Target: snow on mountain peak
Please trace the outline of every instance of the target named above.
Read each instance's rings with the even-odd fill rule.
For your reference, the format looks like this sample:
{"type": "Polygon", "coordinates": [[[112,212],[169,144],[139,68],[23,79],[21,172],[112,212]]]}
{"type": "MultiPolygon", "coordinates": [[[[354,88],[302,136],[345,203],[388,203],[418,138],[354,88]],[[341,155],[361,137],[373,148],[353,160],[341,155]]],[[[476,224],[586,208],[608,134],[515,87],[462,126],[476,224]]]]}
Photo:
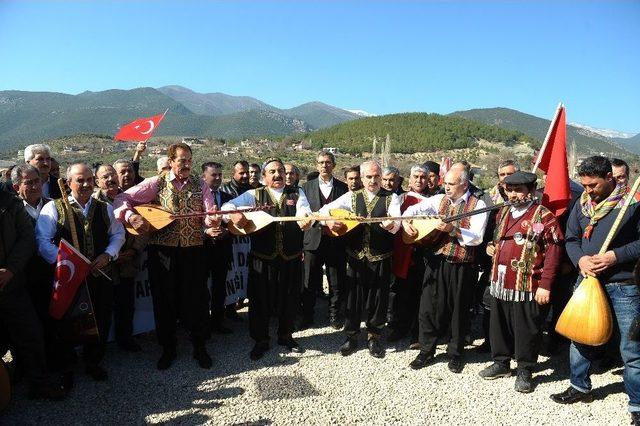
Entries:
{"type": "Polygon", "coordinates": [[[615,130],[607,129],[603,129],[595,128],[590,126],[577,123],[569,123],[569,125],[591,132],[595,133],[602,136],[609,138],[630,138],[635,135],[632,133],[628,133],[615,130]]]}
{"type": "Polygon", "coordinates": [[[356,109],[350,110],[352,109],[347,109],[347,111],[362,117],[373,117],[377,115],[363,110],[356,109]]]}

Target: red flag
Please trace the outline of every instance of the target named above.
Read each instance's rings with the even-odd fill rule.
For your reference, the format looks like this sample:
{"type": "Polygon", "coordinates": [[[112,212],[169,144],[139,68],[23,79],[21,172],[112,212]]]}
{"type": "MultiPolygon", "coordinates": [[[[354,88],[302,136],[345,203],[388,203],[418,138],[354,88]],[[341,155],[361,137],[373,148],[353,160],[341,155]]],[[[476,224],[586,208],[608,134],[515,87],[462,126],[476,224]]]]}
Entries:
{"type": "Polygon", "coordinates": [[[543,196],[542,204],[550,210],[557,217],[563,214],[568,207],[571,197],[566,146],[566,119],[565,108],[561,105],[554,121],[551,125],[547,141],[539,154],[538,165],[539,169],[545,172],[546,176],[546,181],[543,196]]]}
{"type": "Polygon", "coordinates": [[[91,269],[91,262],[71,245],[66,240],[62,239],[59,244],[52,296],[50,301],[49,312],[54,319],[61,319],[67,311],[74,299],[77,291],[80,286],[85,280],[91,269]]]}
{"type": "Polygon", "coordinates": [[[144,118],[139,118],[132,122],[121,127],[114,137],[115,140],[126,141],[134,141],[143,142],[149,139],[166,114],[167,113],[161,114],[152,117],[144,118]]]}

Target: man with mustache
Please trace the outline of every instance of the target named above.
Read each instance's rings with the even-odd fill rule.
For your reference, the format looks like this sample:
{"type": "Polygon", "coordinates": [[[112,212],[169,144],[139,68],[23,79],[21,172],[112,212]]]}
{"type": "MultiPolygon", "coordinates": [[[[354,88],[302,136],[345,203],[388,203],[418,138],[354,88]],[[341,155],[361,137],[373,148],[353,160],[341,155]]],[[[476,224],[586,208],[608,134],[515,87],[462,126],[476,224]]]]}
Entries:
{"type": "MultiPolygon", "coordinates": [[[[163,350],[157,365],[158,370],[168,369],[177,357],[176,325],[178,320],[189,331],[193,347],[193,357],[201,368],[211,368],[212,361],[205,347],[208,317],[208,292],[206,286],[206,259],[203,243],[204,239],[203,228],[218,224],[214,217],[202,215],[174,221],[167,226],[149,234],[149,277],[152,295],[157,338],[163,350]]],[[[171,170],[150,178],[118,195],[114,202],[116,217],[121,221],[126,221],[141,233],[149,233],[150,224],[141,216],[131,209],[139,204],[153,203],[174,214],[215,212],[216,206],[210,189],[200,177],[191,173],[192,163],[191,147],[183,143],[177,143],[170,146],[167,153],[171,170]]]]}
{"type": "MultiPolygon", "coordinates": [[[[640,255],[640,204],[632,200],[606,253],[598,254],[615,220],[629,190],[626,185],[617,185],[613,175],[611,162],[603,156],[593,156],[583,160],[578,169],[578,174],[584,190],[578,202],[573,206],[567,222],[566,235],[566,250],[571,260],[580,270],[579,283],[585,275],[597,277],[608,296],[614,322],[618,326],[620,334],[620,351],[624,364],[624,374],[623,379],[629,399],[628,409],[635,424],[640,424],[640,342],[629,339],[629,330],[636,315],[640,310],[640,294],[634,282],[634,266],[640,255]]],[[[592,347],[572,342],[570,349],[570,387],[563,392],[550,396],[556,403],[566,404],[593,400],[592,387],[590,376],[592,362],[602,355],[602,347],[592,347]]]]}
{"type": "Polygon", "coordinates": [[[249,184],[249,166],[248,162],[244,160],[239,160],[233,166],[233,174],[230,181],[221,185],[221,190],[226,193],[229,194],[235,198],[248,190],[253,188],[249,184]]]}
{"type": "Polygon", "coordinates": [[[248,169],[249,173],[249,178],[248,182],[249,184],[252,188],[258,188],[263,186],[260,182],[261,169],[260,165],[256,164],[257,163],[253,163],[251,164],[250,164],[248,169]]]}
{"type": "MultiPolygon", "coordinates": [[[[367,332],[367,343],[370,355],[377,358],[385,357],[385,351],[380,340],[383,327],[386,321],[393,249],[393,234],[401,227],[397,221],[385,220],[375,223],[362,223],[345,236],[347,248],[346,309],[346,319],[344,329],[346,336],[345,342],[340,348],[340,353],[345,357],[357,351],[361,317],[365,317],[367,332]]],[[[344,209],[363,217],[375,217],[400,216],[400,203],[397,195],[381,188],[382,169],[376,161],[366,161],[360,167],[364,189],[347,193],[321,208],[318,213],[323,216],[328,215],[331,209],[344,209]]],[[[335,232],[345,232],[346,224],[338,221],[327,221],[326,226],[335,232]]]]}
{"type": "MultiPolygon", "coordinates": [[[[450,223],[441,222],[437,228],[442,237],[433,248],[424,249],[425,272],[419,310],[419,334],[420,352],[410,365],[414,369],[423,368],[434,359],[437,340],[451,332],[447,350],[449,358],[448,369],[455,373],[460,373],[464,367],[462,356],[465,335],[469,327],[469,312],[477,279],[477,272],[475,263],[476,247],[482,243],[487,219],[487,213],[481,213],[450,223]]],[[[439,194],[426,199],[408,208],[402,215],[409,217],[416,215],[441,215],[446,217],[462,213],[467,213],[485,207],[485,203],[469,192],[469,176],[464,167],[451,169],[445,176],[444,183],[445,194],[439,194]]],[[[408,237],[413,238],[417,237],[417,229],[407,220],[402,224],[408,237]]]]}
{"type": "Polygon", "coordinates": [[[352,166],[344,171],[344,179],[349,191],[355,191],[363,188],[360,173],[360,166],[352,166]]]}
{"type": "Polygon", "coordinates": [[[441,192],[440,181],[440,168],[439,164],[433,161],[425,161],[422,165],[428,172],[427,178],[427,182],[426,186],[424,190],[424,195],[428,196],[432,196],[441,192]]]}
{"type": "MultiPolygon", "coordinates": [[[[116,259],[125,239],[124,230],[121,224],[115,220],[112,206],[92,197],[94,186],[94,176],[92,171],[85,163],[75,163],[68,167],[66,173],[67,183],[71,191],[68,200],[73,211],[73,221],[78,237],[79,251],[92,261],[92,269],[94,273],[104,268],[116,259]]],[[[106,343],[111,323],[113,292],[112,283],[99,274],[91,274],[86,278],[93,306],[100,339],[99,343],[85,344],[83,352],[86,373],[97,381],[107,380],[107,373],[99,364],[104,356],[106,343]]],[[[62,199],[48,202],[43,208],[36,224],[36,236],[40,255],[51,265],[55,264],[57,258],[59,241],[63,238],[73,244],[71,227],[73,223],[68,216],[68,212],[62,199]]]]}
{"type": "MultiPolygon", "coordinates": [[[[269,329],[269,317],[275,313],[278,317],[278,344],[293,352],[302,352],[300,345],[292,336],[294,329],[294,320],[299,304],[298,300],[302,270],[303,231],[311,226],[312,220],[303,219],[298,222],[274,222],[251,235],[251,250],[249,260],[249,284],[248,288],[249,308],[249,324],[250,334],[255,344],[249,355],[252,360],[259,360],[269,349],[270,344],[269,329]]],[[[274,217],[296,216],[303,217],[312,213],[303,188],[285,185],[285,172],[283,162],[278,158],[268,158],[262,167],[265,186],[246,192],[223,205],[221,210],[228,211],[243,207],[252,207],[256,205],[267,205],[271,206],[268,212],[274,217]]],[[[228,217],[236,227],[242,228],[248,223],[243,213],[233,213],[228,217]]]]}
{"type": "Polygon", "coordinates": [[[115,169],[110,165],[98,165],[95,170],[96,183],[97,189],[94,195],[95,198],[104,202],[111,204],[118,193],[120,192],[118,184],[118,178],[115,169]]]}

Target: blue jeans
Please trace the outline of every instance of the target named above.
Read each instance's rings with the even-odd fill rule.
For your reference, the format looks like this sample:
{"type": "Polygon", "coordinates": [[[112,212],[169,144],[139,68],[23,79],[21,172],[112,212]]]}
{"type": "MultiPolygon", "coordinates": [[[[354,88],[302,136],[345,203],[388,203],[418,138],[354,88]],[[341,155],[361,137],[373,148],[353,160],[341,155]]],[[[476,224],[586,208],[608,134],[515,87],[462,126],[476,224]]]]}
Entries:
{"type": "MultiPolygon", "coordinates": [[[[640,293],[636,285],[623,285],[619,283],[609,283],[604,286],[613,312],[613,317],[619,327],[621,339],[620,348],[621,356],[624,362],[624,373],[623,378],[626,391],[629,397],[629,412],[640,411],[640,342],[629,340],[628,336],[630,327],[635,317],[640,315],[640,293]]],[[[578,344],[572,341],[570,349],[570,364],[571,370],[570,381],[572,387],[582,392],[590,392],[592,387],[590,376],[591,363],[602,353],[602,348],[578,344]]]]}

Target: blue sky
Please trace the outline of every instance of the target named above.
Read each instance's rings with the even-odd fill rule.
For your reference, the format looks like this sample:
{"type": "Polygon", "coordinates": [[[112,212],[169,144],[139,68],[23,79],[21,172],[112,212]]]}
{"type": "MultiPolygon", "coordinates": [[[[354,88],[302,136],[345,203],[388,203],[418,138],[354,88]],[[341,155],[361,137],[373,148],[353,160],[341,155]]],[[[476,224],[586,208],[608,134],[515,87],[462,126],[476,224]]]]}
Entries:
{"type": "Polygon", "coordinates": [[[505,106],[550,119],[559,100],[567,106],[568,121],[635,133],[640,130],[640,1],[566,2],[559,1],[439,2],[358,1],[214,2],[178,1],[52,2],[0,1],[0,90],[12,89],[79,93],[83,91],[179,84],[200,92],[222,92],[234,95],[249,95],[284,109],[315,99],[347,109],[361,109],[380,114],[405,111],[449,112],[471,108],[505,106]]]}

